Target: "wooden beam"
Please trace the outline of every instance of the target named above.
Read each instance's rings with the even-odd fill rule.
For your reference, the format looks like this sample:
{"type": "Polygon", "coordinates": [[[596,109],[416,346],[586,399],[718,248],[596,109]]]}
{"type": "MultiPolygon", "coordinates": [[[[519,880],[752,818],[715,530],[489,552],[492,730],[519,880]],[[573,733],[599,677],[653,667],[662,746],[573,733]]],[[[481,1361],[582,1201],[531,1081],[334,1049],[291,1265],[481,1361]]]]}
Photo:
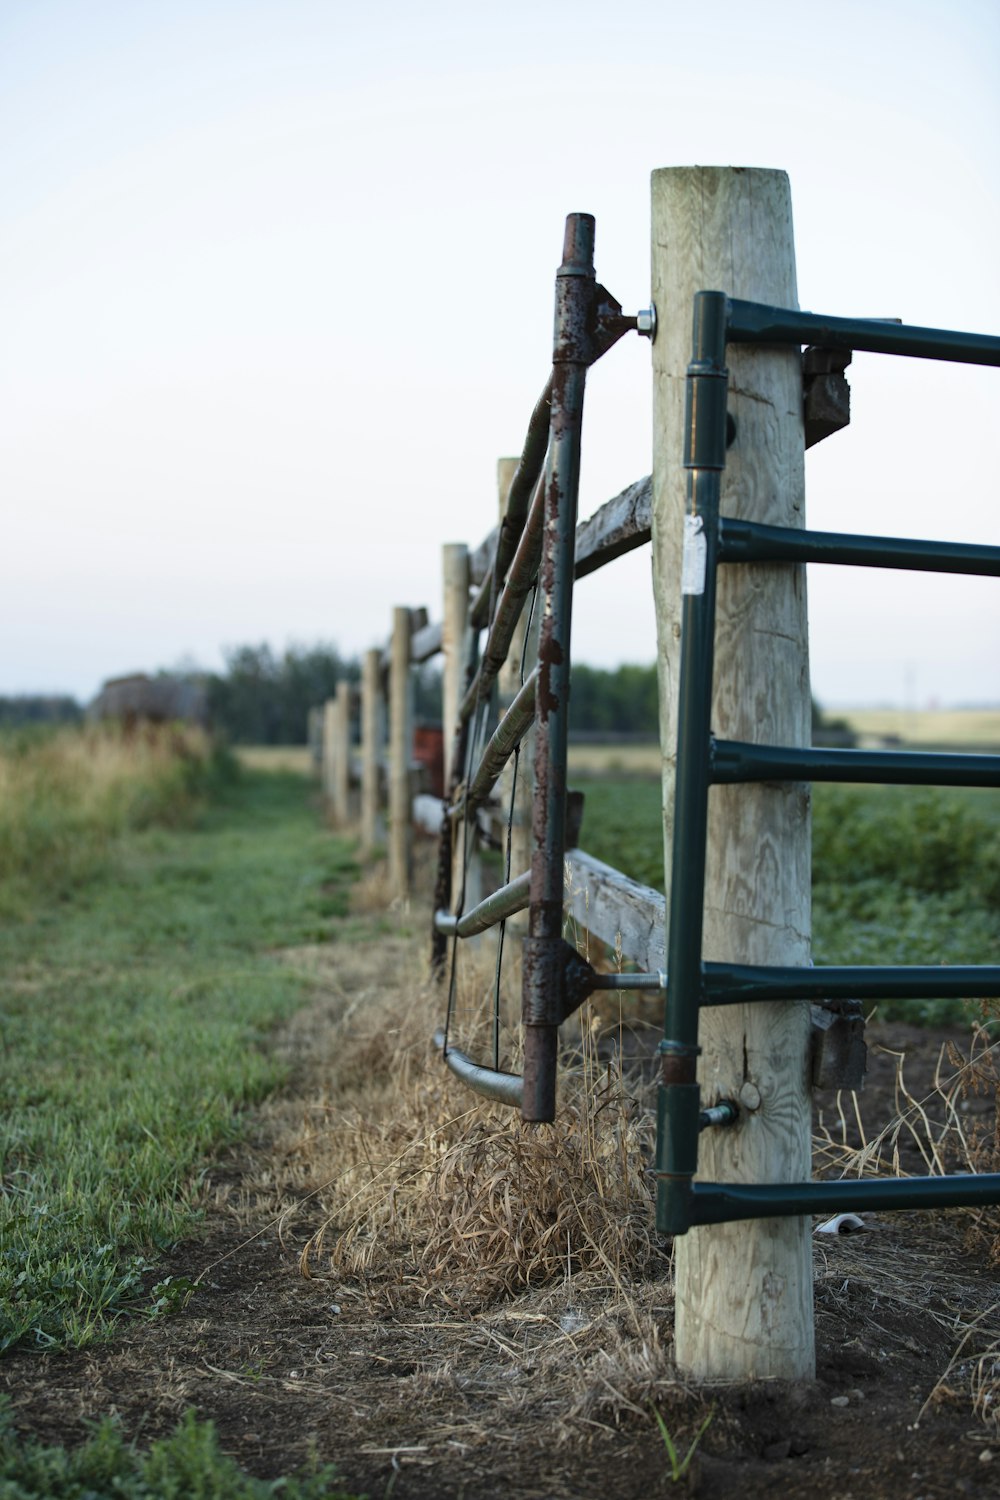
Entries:
{"type": "Polygon", "coordinates": [[[636,549],[650,540],[652,507],[652,476],[645,476],[605,503],[589,518],[579,525],[576,533],[575,578],[583,577],[628,552],[636,549]]]}
{"type": "Polygon", "coordinates": [[[361,701],[362,739],[361,803],[361,841],[363,854],[371,855],[382,842],[383,835],[380,813],[380,795],[382,744],[384,736],[384,702],[381,685],[380,652],[376,647],[365,652],[362,665],[361,701]]]}

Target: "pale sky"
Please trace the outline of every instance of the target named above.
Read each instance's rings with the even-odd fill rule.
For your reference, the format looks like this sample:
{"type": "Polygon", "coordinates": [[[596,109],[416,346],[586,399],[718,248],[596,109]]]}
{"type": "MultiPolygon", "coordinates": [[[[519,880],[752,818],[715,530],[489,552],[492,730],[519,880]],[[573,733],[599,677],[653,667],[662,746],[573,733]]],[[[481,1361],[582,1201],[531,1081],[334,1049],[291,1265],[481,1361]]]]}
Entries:
{"type": "MultiPolygon", "coordinates": [[[[554,275],[567,211],[597,215],[597,275],[631,312],[649,302],[649,173],[691,163],[783,167],[792,181],[800,305],[813,311],[1000,332],[1000,5],[994,0],[844,0],[828,7],[768,0],[682,5],[670,0],[353,3],[317,0],[0,0],[0,468],[4,522],[0,553],[0,692],[63,691],[89,698],[104,677],[190,660],[217,669],[227,645],[331,641],[350,654],[386,640],[394,604],[426,605],[439,616],[441,544],[480,541],[496,520],[496,458],[517,452],[549,366],[554,275]]],[[[853,426],[807,455],[807,519],[813,527],[1000,543],[995,454],[1000,372],[858,355],[852,367],[853,426]]],[[[996,581],[810,569],[813,691],[826,704],[1000,701],[1000,592],[996,581]]],[[[588,387],[581,516],[650,469],[650,348],[630,337],[595,368],[588,387]]],[[[574,658],[606,666],[656,655],[648,549],[581,584],[574,612],[574,658]]]]}

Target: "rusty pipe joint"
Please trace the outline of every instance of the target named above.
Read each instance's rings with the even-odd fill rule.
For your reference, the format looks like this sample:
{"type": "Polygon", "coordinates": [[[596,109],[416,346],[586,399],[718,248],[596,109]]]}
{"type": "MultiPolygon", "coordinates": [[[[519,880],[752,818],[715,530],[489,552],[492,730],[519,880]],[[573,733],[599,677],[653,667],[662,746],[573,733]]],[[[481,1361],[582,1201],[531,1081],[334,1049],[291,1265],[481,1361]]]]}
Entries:
{"type": "Polygon", "coordinates": [[[593,261],[595,233],[595,221],[593,215],[577,213],[567,216],[565,232],[562,263],[556,273],[553,364],[571,363],[588,366],[596,359],[595,340],[597,313],[597,287],[593,261]]]}

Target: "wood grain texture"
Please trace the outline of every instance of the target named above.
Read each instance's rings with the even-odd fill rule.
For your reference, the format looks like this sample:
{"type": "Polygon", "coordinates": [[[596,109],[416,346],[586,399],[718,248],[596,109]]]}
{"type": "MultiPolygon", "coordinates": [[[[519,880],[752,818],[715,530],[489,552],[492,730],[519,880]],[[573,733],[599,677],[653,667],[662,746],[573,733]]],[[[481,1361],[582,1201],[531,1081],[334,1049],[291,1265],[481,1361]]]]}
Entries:
{"type": "Polygon", "coordinates": [[[352,772],[351,717],[352,696],[350,683],[342,678],[337,685],[335,700],[334,725],[333,779],[333,813],[336,824],[340,827],[345,827],[350,823],[351,805],[351,776],[352,772]]]}
{"type": "MultiPolygon", "coordinates": [[[[686,367],[690,358],[692,295],[703,288],[783,306],[797,306],[790,198],[786,174],[754,169],[680,168],[653,174],[653,292],[660,328],[654,347],[654,460],[652,528],[664,773],[666,867],[670,872],[681,618],[680,567],[686,479],[681,464],[686,367]]],[[[677,1363],[699,1378],[812,1377],[814,1367],[809,1221],[774,1219],[694,1230],[677,1241],[677,1363]]],[[[711,793],[703,955],[707,959],[783,964],[808,963],[810,923],[809,796],[803,785],[715,788],[711,793]]],[[[758,1086],[763,1106],[733,1130],[705,1132],[700,1145],[699,1176],[706,1180],[791,1181],[809,1178],[808,1006],[767,1004],[706,1011],[702,1017],[700,1077],[705,1102],[736,1094],[745,1080],[758,1086]]],[[[804,569],[757,565],[720,569],[712,724],[719,737],[789,745],[809,744],[810,708],[804,569]]],[[[798,352],[729,348],[730,410],[738,425],[723,481],[722,514],[784,525],[805,524],[801,368],[798,352]]]]}
{"type": "Polygon", "coordinates": [[[665,901],[660,893],[643,885],[579,849],[571,849],[565,856],[565,935],[585,957],[589,957],[586,934],[614,949],[620,943],[623,957],[644,972],[660,971],[665,965],[665,901]]]}
{"type": "Polygon", "coordinates": [[[324,703],[322,711],[322,760],[321,783],[323,795],[328,802],[332,802],[334,782],[336,723],[336,706],[335,699],[331,698],[324,703]]]}
{"type": "Polygon", "coordinates": [[[575,578],[583,577],[651,540],[652,476],[645,476],[605,503],[577,528],[575,547],[575,578]]]}
{"type": "Polygon", "coordinates": [[[410,659],[411,647],[411,611],[405,607],[396,607],[394,611],[391,650],[389,724],[389,882],[393,898],[403,901],[409,900],[410,888],[412,837],[410,778],[412,751],[412,683],[410,659]]]}
{"type": "Polygon", "coordinates": [[[361,796],[361,835],[362,853],[371,855],[382,843],[383,833],[380,807],[380,767],[384,734],[384,702],[381,687],[381,653],[377,647],[365,652],[362,665],[361,700],[362,739],[361,796]]]}

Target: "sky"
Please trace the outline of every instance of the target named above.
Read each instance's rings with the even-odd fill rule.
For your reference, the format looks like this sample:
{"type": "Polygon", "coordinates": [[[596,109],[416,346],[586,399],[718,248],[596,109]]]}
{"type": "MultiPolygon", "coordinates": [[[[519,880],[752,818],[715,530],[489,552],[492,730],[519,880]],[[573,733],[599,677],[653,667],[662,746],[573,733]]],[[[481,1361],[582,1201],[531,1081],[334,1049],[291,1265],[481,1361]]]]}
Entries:
{"type": "MultiPolygon", "coordinates": [[[[505,0],[505,4],[335,0],[0,0],[0,692],[94,693],[104,677],[189,663],[217,671],[233,646],[332,643],[350,655],[387,640],[394,604],[424,605],[439,618],[442,544],[479,543],[496,521],[496,459],[516,453],[550,365],[553,283],[568,211],[596,214],[598,276],[631,312],[649,303],[649,179],[654,168],[694,164],[782,167],[791,179],[800,306],[815,312],[1000,332],[1000,7],[995,0],[840,0],[834,8],[766,0],[683,5],[673,0],[505,0]]],[[[1000,372],[858,354],[851,368],[852,426],[807,454],[807,520],[812,527],[1000,543],[995,455],[1000,372]]],[[[1000,703],[1000,593],[996,581],[810,568],[812,689],[824,705],[1000,703]]],[[[588,381],[580,517],[650,470],[650,350],[633,336],[603,359],[588,381]]],[[[574,610],[573,657],[601,666],[654,660],[656,646],[648,548],[580,583],[574,610]]]]}

